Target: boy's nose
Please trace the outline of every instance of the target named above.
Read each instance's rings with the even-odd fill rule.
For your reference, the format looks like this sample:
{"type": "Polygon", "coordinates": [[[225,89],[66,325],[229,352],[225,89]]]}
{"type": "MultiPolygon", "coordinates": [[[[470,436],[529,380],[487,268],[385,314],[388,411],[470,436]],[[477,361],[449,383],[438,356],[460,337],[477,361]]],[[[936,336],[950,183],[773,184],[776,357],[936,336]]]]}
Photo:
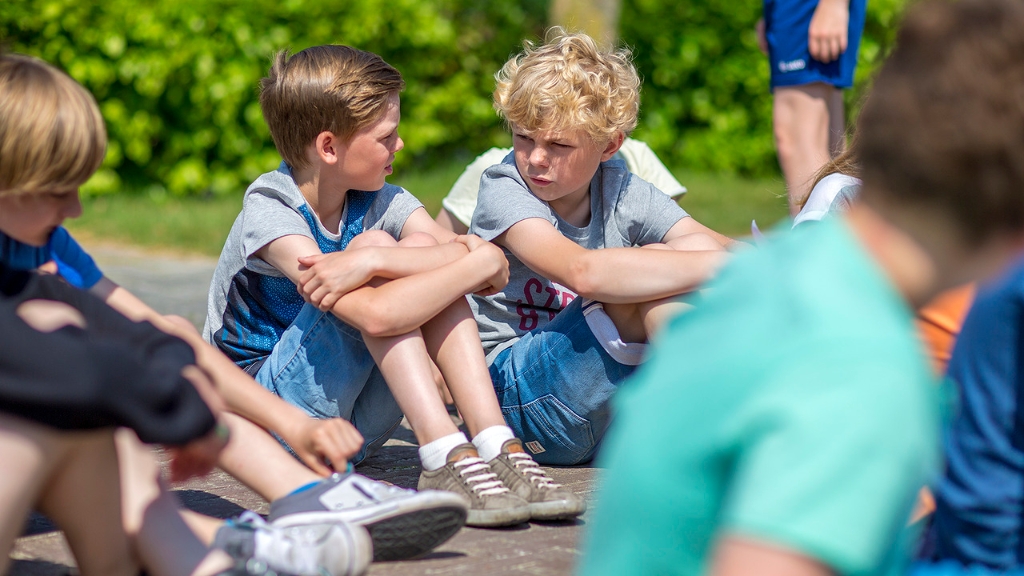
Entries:
{"type": "Polygon", "coordinates": [[[398,136],[397,139],[395,150],[395,152],[397,152],[403,149],[404,149],[404,140],[400,137],[402,136],[398,136]]]}
{"type": "Polygon", "coordinates": [[[530,153],[529,159],[531,164],[537,166],[545,166],[547,163],[547,152],[542,146],[534,146],[530,153]]]}
{"type": "Polygon", "coordinates": [[[78,218],[83,212],[82,206],[79,193],[76,191],[72,194],[68,195],[68,198],[63,207],[63,214],[65,218],[78,218]]]}

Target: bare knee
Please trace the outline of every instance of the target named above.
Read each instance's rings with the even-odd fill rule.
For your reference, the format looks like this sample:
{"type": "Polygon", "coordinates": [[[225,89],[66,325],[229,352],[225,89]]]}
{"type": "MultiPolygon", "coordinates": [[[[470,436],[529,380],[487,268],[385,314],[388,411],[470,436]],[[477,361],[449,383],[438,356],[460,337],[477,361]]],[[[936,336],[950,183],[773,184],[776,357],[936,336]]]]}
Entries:
{"type": "Polygon", "coordinates": [[[407,236],[400,241],[398,245],[405,247],[425,247],[436,246],[438,243],[436,239],[429,234],[421,232],[416,232],[407,236]]]}
{"type": "Polygon", "coordinates": [[[392,247],[398,244],[391,235],[382,230],[370,230],[359,234],[350,241],[346,249],[370,247],[392,247]]]}

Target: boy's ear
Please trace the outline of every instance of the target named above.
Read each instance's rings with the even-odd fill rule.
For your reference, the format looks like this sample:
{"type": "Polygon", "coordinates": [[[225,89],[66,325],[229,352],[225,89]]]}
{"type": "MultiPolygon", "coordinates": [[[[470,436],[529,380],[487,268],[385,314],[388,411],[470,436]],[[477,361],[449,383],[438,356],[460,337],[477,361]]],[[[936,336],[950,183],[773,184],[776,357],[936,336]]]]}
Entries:
{"type": "Polygon", "coordinates": [[[321,162],[328,164],[333,164],[337,162],[343,152],[342,147],[342,142],[336,135],[329,131],[324,131],[318,134],[314,143],[315,153],[321,162]]]}
{"type": "Polygon", "coordinates": [[[624,141],[625,135],[621,132],[617,132],[615,136],[610,140],[602,153],[601,161],[603,162],[612,158],[621,147],[624,141]]]}

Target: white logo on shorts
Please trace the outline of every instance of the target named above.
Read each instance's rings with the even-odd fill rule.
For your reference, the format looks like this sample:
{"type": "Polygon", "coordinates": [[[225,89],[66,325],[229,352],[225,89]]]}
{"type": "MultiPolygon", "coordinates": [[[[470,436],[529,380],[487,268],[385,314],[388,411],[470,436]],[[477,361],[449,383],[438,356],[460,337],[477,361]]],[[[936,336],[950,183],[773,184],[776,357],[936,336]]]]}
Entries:
{"type": "Polygon", "coordinates": [[[803,59],[794,60],[785,62],[780,61],[778,64],[779,71],[783,73],[797,71],[802,70],[806,68],[806,61],[803,59]]]}
{"type": "Polygon", "coordinates": [[[542,453],[546,451],[540,443],[536,441],[530,441],[525,444],[528,449],[534,454],[538,454],[542,453]]]}

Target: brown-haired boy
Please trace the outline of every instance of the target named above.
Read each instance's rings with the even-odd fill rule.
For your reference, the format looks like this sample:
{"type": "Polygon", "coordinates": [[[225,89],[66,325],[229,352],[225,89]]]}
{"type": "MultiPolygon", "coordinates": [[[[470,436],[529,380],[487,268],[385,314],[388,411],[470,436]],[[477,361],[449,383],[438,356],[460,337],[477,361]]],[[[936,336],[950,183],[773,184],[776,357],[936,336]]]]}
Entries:
{"type": "Polygon", "coordinates": [[[198,365],[208,374],[216,388],[210,395],[222,398],[230,411],[221,416],[233,439],[219,456],[218,464],[273,504],[275,509],[295,512],[290,521],[304,523],[310,508],[318,508],[318,521],[355,522],[368,527],[375,536],[375,552],[379,558],[416,555],[438,544],[458,530],[466,511],[459,501],[447,494],[406,492],[355,474],[329,474],[346,470],[347,459],[359,450],[363,439],[350,423],[341,419],[315,420],[260,386],[220,352],[205,342],[187,321],[165,318],[127,291],[110,281],[62,225],[63,221],[81,214],[78,188],[101,165],[106,145],[106,130],[96,102],[88,92],[67,75],[39,59],[13,54],[0,54],[0,263],[20,271],[49,266],[73,287],[97,296],[118,312],[135,321],[145,321],[190,343],[198,365]],[[330,492],[331,509],[313,505],[310,495],[330,492]],[[286,441],[302,462],[289,455],[269,432],[286,441]],[[424,520],[449,517],[446,531],[424,520]],[[273,469],[275,474],[266,474],[254,462],[273,469]],[[402,530],[388,529],[398,523],[402,530]]]}
{"type": "MultiPolygon", "coordinates": [[[[457,236],[439,227],[409,192],[385,183],[396,153],[401,150],[399,93],[404,84],[399,73],[378,56],[345,46],[316,46],[291,55],[279,53],[262,85],[260,102],[275,143],[284,160],[279,169],[261,176],[246,191],[244,206],[229,235],[211,287],[205,336],[267,388],[314,417],[350,419],[366,440],[356,462],[384,443],[405,414],[419,442],[423,472],[418,486],[457,492],[470,503],[468,524],[505,526],[530,519],[574,516],[583,512],[584,504],[577,496],[554,485],[522,450],[504,420],[491,387],[473,317],[464,296],[473,292],[494,292],[507,282],[507,264],[500,250],[474,236],[457,236]],[[436,361],[473,438],[473,444],[454,426],[437,391],[430,360],[436,361]],[[505,476],[500,480],[491,469],[503,463],[505,476]]],[[[271,508],[271,519],[287,510],[271,508]]]]}
{"type": "Polygon", "coordinates": [[[943,290],[994,274],[1024,249],[1024,5],[1016,0],[931,0],[912,5],[898,34],[895,49],[883,66],[859,120],[855,152],[862,161],[863,189],[844,216],[784,235],[763,248],[737,257],[713,282],[701,307],[671,323],[650,363],[619,397],[617,429],[608,438],[605,463],[608,467],[586,548],[583,574],[639,573],[801,575],[898,573],[908,557],[904,528],[918,489],[936,473],[941,400],[913,326],[913,310],[943,290]]]}

